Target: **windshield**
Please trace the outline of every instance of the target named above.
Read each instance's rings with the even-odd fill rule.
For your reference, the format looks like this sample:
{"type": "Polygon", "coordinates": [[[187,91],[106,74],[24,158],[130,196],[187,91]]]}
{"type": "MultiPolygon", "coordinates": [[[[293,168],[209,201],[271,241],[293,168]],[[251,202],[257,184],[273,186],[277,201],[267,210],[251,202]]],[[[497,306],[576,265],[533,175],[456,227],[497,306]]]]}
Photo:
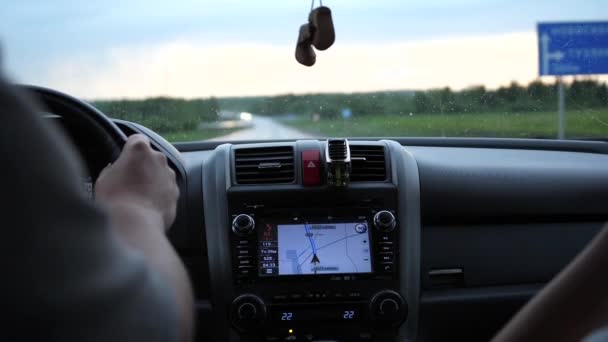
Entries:
{"type": "Polygon", "coordinates": [[[300,25],[308,22],[311,0],[147,1],[40,1],[4,0],[0,16],[0,38],[3,69],[17,82],[49,87],[88,100],[109,116],[142,124],[164,136],[168,141],[286,139],[338,136],[355,137],[444,137],[603,138],[608,137],[608,94],[605,62],[608,58],[608,3],[604,0],[573,1],[477,0],[442,1],[436,0],[390,0],[382,1],[324,0],[323,5],[331,8],[336,40],[327,51],[316,50],[316,63],[311,68],[298,63],[294,56],[300,25]],[[597,23],[592,27],[550,28],[541,36],[539,24],[558,22],[597,23]],[[574,69],[573,64],[562,64],[577,58],[592,69],[574,69]],[[579,45],[583,32],[592,45],[579,45]]]}

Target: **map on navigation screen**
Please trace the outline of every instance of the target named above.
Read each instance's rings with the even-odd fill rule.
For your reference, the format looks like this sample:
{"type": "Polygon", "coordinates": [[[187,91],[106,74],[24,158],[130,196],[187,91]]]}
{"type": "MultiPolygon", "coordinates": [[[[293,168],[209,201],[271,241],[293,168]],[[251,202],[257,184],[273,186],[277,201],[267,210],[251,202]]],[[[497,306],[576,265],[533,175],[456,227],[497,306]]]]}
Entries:
{"type": "Polygon", "coordinates": [[[335,223],[327,224],[298,224],[278,225],[277,230],[278,262],[278,275],[303,275],[326,274],[355,273],[367,273],[372,272],[370,256],[370,243],[367,223],[335,223]]]}

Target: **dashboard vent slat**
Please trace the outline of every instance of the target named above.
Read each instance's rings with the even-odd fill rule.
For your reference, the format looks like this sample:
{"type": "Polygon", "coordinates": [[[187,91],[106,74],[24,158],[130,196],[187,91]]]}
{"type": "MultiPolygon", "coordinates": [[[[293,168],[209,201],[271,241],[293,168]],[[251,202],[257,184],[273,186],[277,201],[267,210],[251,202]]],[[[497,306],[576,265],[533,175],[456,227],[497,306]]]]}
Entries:
{"type": "Polygon", "coordinates": [[[266,162],[270,160],[272,161],[283,160],[293,160],[293,156],[288,156],[280,155],[282,156],[276,155],[267,155],[269,156],[259,157],[239,156],[241,162],[245,162],[250,161],[254,162],[258,161],[262,161],[266,162]]]}
{"type": "MultiPolygon", "coordinates": [[[[258,169],[259,165],[258,163],[252,164],[253,163],[250,163],[246,164],[236,165],[236,168],[239,169],[244,169],[253,168],[258,169]]],[[[285,167],[289,166],[293,167],[293,163],[281,163],[281,166],[285,167]]]]}
{"type": "Polygon", "coordinates": [[[235,179],[237,184],[249,185],[254,184],[286,184],[293,183],[295,179],[294,156],[293,147],[289,146],[278,146],[274,147],[240,148],[234,150],[234,161],[235,179]]]}
{"type": "Polygon", "coordinates": [[[342,139],[334,139],[332,140],[328,140],[327,144],[328,154],[329,158],[333,161],[348,161],[348,144],[346,140],[342,139]]]}
{"type": "Polygon", "coordinates": [[[383,146],[365,145],[350,145],[351,165],[350,182],[377,182],[386,181],[387,178],[386,161],[385,151],[383,146]]]}

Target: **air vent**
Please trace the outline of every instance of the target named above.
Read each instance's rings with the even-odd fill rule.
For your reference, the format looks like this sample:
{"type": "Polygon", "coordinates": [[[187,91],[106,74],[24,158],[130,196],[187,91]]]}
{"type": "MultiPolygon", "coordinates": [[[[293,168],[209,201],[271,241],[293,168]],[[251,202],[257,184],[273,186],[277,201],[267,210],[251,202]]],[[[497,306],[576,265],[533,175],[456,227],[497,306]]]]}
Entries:
{"type": "Polygon", "coordinates": [[[328,162],[329,161],[348,161],[349,157],[348,148],[348,143],[346,139],[331,139],[327,141],[327,154],[329,158],[328,162]]]}
{"type": "Polygon", "coordinates": [[[350,182],[362,182],[385,181],[387,177],[386,172],[385,150],[383,146],[367,145],[350,145],[351,162],[352,166],[350,177],[350,182]]]}
{"type": "Polygon", "coordinates": [[[237,184],[282,184],[294,182],[294,163],[293,148],[289,146],[280,146],[276,147],[250,148],[235,149],[235,176],[237,184]]]}

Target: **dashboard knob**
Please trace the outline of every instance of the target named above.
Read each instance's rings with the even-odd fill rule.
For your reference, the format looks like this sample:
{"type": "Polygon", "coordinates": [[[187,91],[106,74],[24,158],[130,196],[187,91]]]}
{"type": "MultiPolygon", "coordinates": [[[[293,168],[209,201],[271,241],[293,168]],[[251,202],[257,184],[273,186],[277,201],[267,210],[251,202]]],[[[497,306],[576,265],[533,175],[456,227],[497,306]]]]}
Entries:
{"type": "Polygon", "coordinates": [[[399,303],[393,299],[389,298],[382,300],[379,305],[379,313],[382,315],[393,315],[399,311],[400,307],[399,303]]]}
{"type": "Polygon", "coordinates": [[[386,210],[382,210],[375,214],[374,219],[373,219],[375,227],[379,230],[383,232],[388,232],[393,231],[396,226],[396,218],[391,212],[386,210]]]}
{"type": "Polygon", "coordinates": [[[370,313],[371,317],[377,324],[382,325],[397,326],[403,322],[407,317],[408,311],[407,304],[401,295],[394,291],[390,290],[383,290],[373,296],[370,302],[370,313]]]}
{"type": "Polygon", "coordinates": [[[231,322],[234,327],[241,332],[247,332],[259,327],[266,319],[266,309],[264,303],[261,298],[252,294],[244,294],[234,299],[231,308],[231,322]]]}
{"type": "Polygon", "coordinates": [[[246,302],[239,305],[237,311],[238,309],[238,318],[241,320],[248,320],[255,319],[257,312],[257,310],[254,304],[247,302],[246,302]]]}
{"type": "Polygon", "coordinates": [[[240,214],[235,217],[232,223],[232,229],[235,234],[240,235],[245,235],[249,234],[253,232],[255,228],[255,222],[253,218],[249,215],[245,214],[240,214]]]}

